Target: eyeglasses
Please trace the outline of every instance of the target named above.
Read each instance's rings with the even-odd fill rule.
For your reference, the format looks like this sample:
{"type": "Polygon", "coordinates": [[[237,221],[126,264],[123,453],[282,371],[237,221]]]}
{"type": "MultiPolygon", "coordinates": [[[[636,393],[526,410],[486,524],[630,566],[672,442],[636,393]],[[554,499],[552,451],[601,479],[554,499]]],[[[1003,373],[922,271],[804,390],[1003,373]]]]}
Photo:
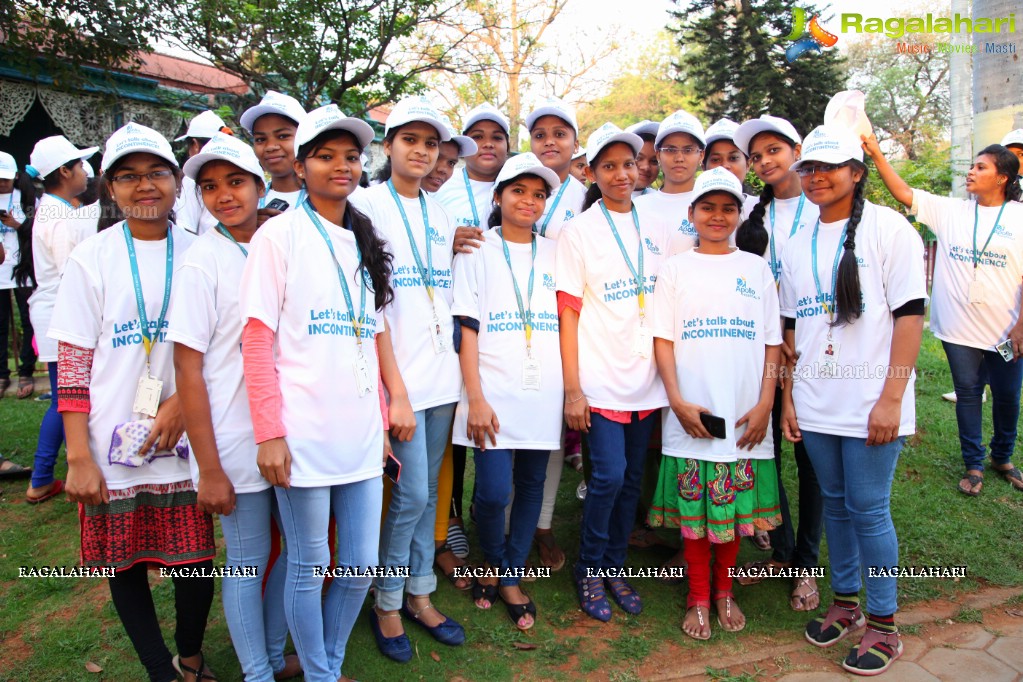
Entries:
{"type": "Polygon", "coordinates": [[[845,162],[838,164],[826,164],[826,163],[811,165],[806,165],[802,166],[796,171],[799,176],[804,177],[811,176],[816,173],[830,173],[840,168],[846,167],[849,163],[845,162]]]}
{"type": "Polygon", "coordinates": [[[674,156],[680,153],[686,156],[693,156],[701,151],[700,147],[691,145],[686,147],[664,146],[661,147],[657,150],[670,156],[674,156]]]}
{"type": "Polygon", "coordinates": [[[166,169],[162,169],[140,174],[128,173],[111,177],[111,182],[124,186],[137,185],[141,183],[142,178],[146,178],[154,184],[159,181],[167,179],[173,176],[173,171],[166,169]]]}

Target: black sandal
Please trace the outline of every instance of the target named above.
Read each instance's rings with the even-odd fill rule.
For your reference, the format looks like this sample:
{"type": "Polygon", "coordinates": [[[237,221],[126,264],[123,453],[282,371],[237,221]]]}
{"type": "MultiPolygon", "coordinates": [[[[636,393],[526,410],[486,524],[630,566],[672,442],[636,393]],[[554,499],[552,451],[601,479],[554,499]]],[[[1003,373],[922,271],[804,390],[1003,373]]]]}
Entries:
{"type": "Polygon", "coordinates": [[[992,466],[995,472],[1009,483],[1015,490],[1023,492],[1023,474],[1020,470],[1010,463],[1007,468],[999,468],[993,465],[992,466]]]}
{"type": "Polygon", "coordinates": [[[525,632],[535,626],[537,610],[534,602],[526,595],[528,601],[524,604],[513,604],[504,600],[503,595],[501,598],[505,605],[509,617],[518,630],[525,632]],[[519,625],[519,621],[527,614],[531,616],[533,621],[531,625],[524,628],[519,625]]]}
{"type": "Polygon", "coordinates": [[[211,680],[215,682],[217,679],[211,672],[207,674],[204,654],[200,651],[200,664],[197,670],[181,661],[180,655],[175,655],[172,660],[172,665],[178,673],[183,678],[186,673],[195,676],[196,682],[202,682],[202,680],[211,680]]]}
{"type": "Polygon", "coordinates": [[[979,484],[983,485],[983,476],[967,472],[956,486],[957,490],[964,495],[976,497],[980,495],[981,490],[974,491],[973,488],[979,484]],[[961,486],[962,480],[966,480],[969,484],[969,488],[965,488],[961,486]]]}
{"type": "Polygon", "coordinates": [[[462,591],[467,591],[472,589],[475,581],[471,575],[455,575],[458,568],[469,570],[469,565],[455,554],[450,545],[446,543],[435,549],[435,560],[434,564],[435,568],[439,569],[457,590],[462,591]],[[446,553],[450,553],[460,565],[455,566],[450,572],[444,570],[438,561],[439,557],[446,553]],[[459,580],[467,580],[462,586],[459,586],[459,580]]]}
{"type": "Polygon", "coordinates": [[[484,610],[491,608],[498,601],[498,584],[488,585],[477,580],[471,588],[473,601],[477,608],[484,610]],[[490,606],[484,607],[480,606],[476,603],[481,600],[486,600],[490,606]]]}

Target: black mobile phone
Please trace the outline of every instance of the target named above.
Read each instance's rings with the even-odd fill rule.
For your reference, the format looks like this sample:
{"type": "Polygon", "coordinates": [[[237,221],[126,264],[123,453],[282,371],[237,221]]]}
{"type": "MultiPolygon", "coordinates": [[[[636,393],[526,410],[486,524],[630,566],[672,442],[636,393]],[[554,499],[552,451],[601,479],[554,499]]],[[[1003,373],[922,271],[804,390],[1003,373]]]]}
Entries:
{"type": "Polygon", "coordinates": [[[701,413],[700,418],[701,422],[708,432],[715,438],[722,439],[726,438],[726,426],[724,418],[706,413],[701,413]]]}
{"type": "Polygon", "coordinates": [[[289,206],[288,202],[280,198],[276,198],[267,204],[265,208],[281,211],[287,210],[289,206]]]}
{"type": "Polygon", "coordinates": [[[383,467],[383,473],[394,483],[398,483],[400,478],[401,466],[401,462],[394,457],[392,453],[389,453],[387,460],[383,467]]]}
{"type": "Polygon", "coordinates": [[[6,218],[8,214],[8,210],[0,209],[0,219],[6,218]]]}

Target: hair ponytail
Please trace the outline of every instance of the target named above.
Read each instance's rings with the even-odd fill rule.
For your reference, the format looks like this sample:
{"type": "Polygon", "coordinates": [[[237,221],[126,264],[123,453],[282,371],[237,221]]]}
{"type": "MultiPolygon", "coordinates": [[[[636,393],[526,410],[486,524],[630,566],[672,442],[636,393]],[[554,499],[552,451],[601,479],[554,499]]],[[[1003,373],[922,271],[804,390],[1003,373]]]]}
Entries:
{"type": "Polygon", "coordinates": [[[741,250],[761,257],[768,249],[770,237],[765,227],[764,218],[768,206],[774,199],[773,185],[766,184],[758,202],[747,219],[741,223],[736,233],[736,246],[741,250]]]}
{"type": "Polygon", "coordinates": [[[345,211],[345,219],[350,222],[361,256],[358,272],[369,274],[374,294],[375,308],[382,308],[394,299],[394,293],[390,281],[392,270],[393,255],[387,250],[386,242],[379,238],[369,218],[348,202],[345,211]]]}
{"type": "Polygon", "coordinates": [[[595,182],[587,188],[582,209],[584,211],[591,207],[595,203],[602,198],[602,194],[597,184],[595,182]]]}
{"type": "Polygon", "coordinates": [[[849,167],[862,170],[862,175],[854,188],[852,210],[846,228],[846,238],[844,244],[844,251],[839,264],[834,294],[835,317],[832,326],[842,326],[851,323],[860,317],[862,302],[861,288],[855,252],[855,242],[856,230],[861,220],[865,204],[865,189],[867,181],[866,167],[853,161],[849,167]]]}
{"type": "Polygon", "coordinates": [[[36,202],[43,192],[43,186],[40,179],[26,172],[19,175],[20,205],[25,218],[17,231],[19,247],[19,262],[14,266],[12,274],[17,286],[22,287],[36,287],[36,282],[34,272],[32,245],[32,230],[34,222],[36,202]]]}

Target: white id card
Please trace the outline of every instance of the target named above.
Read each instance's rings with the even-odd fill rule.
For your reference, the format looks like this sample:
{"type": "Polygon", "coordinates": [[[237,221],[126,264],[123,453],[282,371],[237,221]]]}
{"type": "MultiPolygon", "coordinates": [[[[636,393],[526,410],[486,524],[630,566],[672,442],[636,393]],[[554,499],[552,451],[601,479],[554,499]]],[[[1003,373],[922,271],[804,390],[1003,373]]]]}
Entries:
{"type": "Polygon", "coordinates": [[[633,354],[646,358],[651,357],[653,341],[652,329],[640,326],[636,331],[632,349],[633,354]]]}
{"type": "Polygon", "coordinates": [[[982,282],[975,279],[970,282],[968,290],[968,298],[970,304],[981,305],[986,304],[986,287],[982,282]]]}
{"type": "Polygon", "coordinates": [[[435,297],[433,303],[434,315],[429,324],[429,333],[432,341],[435,354],[442,354],[452,349],[453,325],[449,307],[441,297],[435,297]]]}
{"type": "Polygon", "coordinates": [[[534,390],[539,391],[541,386],[541,372],[540,361],[537,359],[528,357],[523,360],[522,371],[522,386],[523,390],[534,390]]]}
{"type": "Polygon", "coordinates": [[[155,418],[159,407],[160,399],[162,393],[163,381],[147,375],[140,377],[133,405],[133,412],[150,417],[155,418]]]}
{"type": "Polygon", "coordinates": [[[356,382],[356,387],[359,397],[364,397],[370,394],[374,387],[374,381],[370,374],[368,361],[364,355],[360,353],[353,364],[356,382]]]}
{"type": "Polygon", "coordinates": [[[825,377],[836,377],[838,373],[839,358],[841,343],[830,339],[823,341],[819,357],[819,364],[821,371],[821,375],[825,377]]]}

